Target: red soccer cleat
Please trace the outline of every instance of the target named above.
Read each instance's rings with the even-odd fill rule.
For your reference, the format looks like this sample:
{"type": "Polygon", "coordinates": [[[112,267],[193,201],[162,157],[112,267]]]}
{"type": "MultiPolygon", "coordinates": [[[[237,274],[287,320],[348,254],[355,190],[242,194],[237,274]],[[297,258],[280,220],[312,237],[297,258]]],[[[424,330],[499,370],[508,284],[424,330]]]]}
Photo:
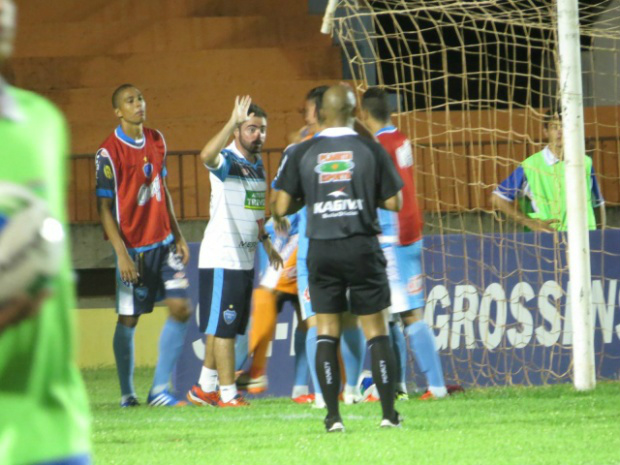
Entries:
{"type": "Polygon", "coordinates": [[[195,405],[200,406],[207,405],[214,406],[218,406],[219,399],[219,395],[217,391],[206,392],[202,390],[200,386],[196,383],[188,392],[186,397],[188,401],[195,405]]]}
{"type": "Polygon", "coordinates": [[[315,394],[307,394],[305,395],[301,395],[297,397],[293,398],[292,397],[293,402],[300,404],[306,404],[313,403],[315,400],[315,394]]]}
{"type": "Polygon", "coordinates": [[[435,400],[436,398],[436,396],[429,390],[427,390],[420,398],[420,400],[435,400]]]}
{"type": "Polygon", "coordinates": [[[220,397],[220,399],[217,406],[225,408],[232,407],[246,407],[250,405],[250,403],[245,400],[240,394],[237,394],[234,398],[227,402],[223,402],[220,397]]]}

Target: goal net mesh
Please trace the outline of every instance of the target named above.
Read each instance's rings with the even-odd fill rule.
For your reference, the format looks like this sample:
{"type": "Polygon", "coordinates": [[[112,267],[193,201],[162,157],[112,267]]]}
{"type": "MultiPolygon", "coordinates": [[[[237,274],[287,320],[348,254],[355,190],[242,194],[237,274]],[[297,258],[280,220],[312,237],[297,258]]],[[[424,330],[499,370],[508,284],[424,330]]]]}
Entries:
{"type": "MultiPolygon", "coordinates": [[[[410,137],[414,150],[418,197],[425,214],[424,265],[426,302],[425,317],[434,330],[448,381],[474,385],[550,383],[571,380],[572,329],[567,291],[568,271],[565,233],[531,233],[491,209],[493,190],[528,157],[545,148],[544,115],[548,110],[560,108],[559,64],[556,2],[537,0],[471,1],[342,0],[339,4],[332,32],[341,45],[356,89],[360,94],[371,85],[387,88],[395,103],[394,123],[410,137]]],[[[620,107],[620,1],[580,1],[581,39],[586,145],[606,205],[607,229],[591,232],[593,315],[596,333],[596,365],[598,378],[618,378],[620,361],[618,299],[620,267],[617,206],[620,201],[618,151],[620,107]]]]}

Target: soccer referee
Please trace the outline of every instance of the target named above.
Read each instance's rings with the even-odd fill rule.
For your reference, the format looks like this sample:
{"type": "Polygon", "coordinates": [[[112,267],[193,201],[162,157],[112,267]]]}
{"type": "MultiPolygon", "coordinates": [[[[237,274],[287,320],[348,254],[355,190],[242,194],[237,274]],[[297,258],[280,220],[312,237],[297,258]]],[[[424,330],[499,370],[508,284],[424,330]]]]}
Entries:
{"type": "Polygon", "coordinates": [[[324,94],[321,111],[324,129],[309,140],[290,148],[284,155],[277,181],[278,193],[274,215],[278,217],[295,210],[304,204],[307,208],[307,235],[310,241],[307,259],[310,295],[317,315],[318,336],[316,361],[317,373],[328,411],[324,426],[328,432],[342,432],[344,428],[338,406],[340,375],[337,348],[341,331],[339,314],[348,310],[359,316],[371,352],[373,377],[380,395],[383,414],[382,427],[400,427],[400,416],[394,409],[394,386],[395,364],[383,311],[390,306],[390,291],[386,273],[386,262],[377,239],[380,229],[376,213],[377,207],[397,211],[401,208],[400,190],[404,185],[386,151],[376,142],[360,137],[353,129],[356,100],[353,91],[345,86],[333,86],[324,94]]]}

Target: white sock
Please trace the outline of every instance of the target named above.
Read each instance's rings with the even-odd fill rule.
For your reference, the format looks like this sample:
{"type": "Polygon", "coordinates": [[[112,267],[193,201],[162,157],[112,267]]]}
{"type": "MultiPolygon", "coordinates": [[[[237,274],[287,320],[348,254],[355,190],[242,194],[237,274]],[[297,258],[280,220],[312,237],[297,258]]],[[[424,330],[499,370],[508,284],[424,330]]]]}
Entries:
{"type": "Polygon", "coordinates": [[[349,395],[358,396],[362,395],[360,393],[359,387],[357,386],[350,386],[347,384],[345,384],[344,390],[344,394],[349,395]]]}
{"type": "Polygon", "coordinates": [[[308,386],[294,386],[293,389],[291,397],[294,399],[303,395],[308,395],[308,386]]]}
{"type": "Polygon", "coordinates": [[[153,396],[157,396],[158,395],[166,390],[168,386],[169,385],[165,384],[163,385],[155,386],[150,390],[150,394],[153,396]]]}
{"type": "Polygon", "coordinates": [[[212,392],[217,390],[218,379],[218,375],[217,370],[215,370],[202,366],[202,368],[198,384],[204,392],[212,392]]]}
{"type": "Polygon", "coordinates": [[[315,394],[315,403],[313,404],[313,408],[325,408],[326,406],[322,394],[315,394]]]}
{"type": "Polygon", "coordinates": [[[122,395],[121,398],[121,403],[123,403],[129,400],[129,398],[134,397],[136,397],[135,393],[127,395],[122,395]]]}
{"type": "Polygon", "coordinates": [[[237,394],[238,393],[237,389],[236,384],[231,384],[233,385],[220,386],[220,395],[222,402],[226,403],[227,402],[231,401],[237,394]]]}
{"type": "Polygon", "coordinates": [[[429,386],[429,391],[437,398],[441,398],[446,397],[448,393],[446,388],[445,386],[439,387],[437,387],[429,386]]]}

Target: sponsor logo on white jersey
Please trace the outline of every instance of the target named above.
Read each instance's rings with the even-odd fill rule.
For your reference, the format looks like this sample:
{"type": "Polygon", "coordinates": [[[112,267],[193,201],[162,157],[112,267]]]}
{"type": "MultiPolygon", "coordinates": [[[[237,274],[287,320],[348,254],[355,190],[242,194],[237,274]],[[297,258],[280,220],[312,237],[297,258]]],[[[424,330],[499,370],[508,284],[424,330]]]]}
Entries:
{"type": "Polygon", "coordinates": [[[248,241],[240,240],[238,244],[238,247],[241,248],[254,249],[257,247],[258,243],[258,241],[248,241]]]}

